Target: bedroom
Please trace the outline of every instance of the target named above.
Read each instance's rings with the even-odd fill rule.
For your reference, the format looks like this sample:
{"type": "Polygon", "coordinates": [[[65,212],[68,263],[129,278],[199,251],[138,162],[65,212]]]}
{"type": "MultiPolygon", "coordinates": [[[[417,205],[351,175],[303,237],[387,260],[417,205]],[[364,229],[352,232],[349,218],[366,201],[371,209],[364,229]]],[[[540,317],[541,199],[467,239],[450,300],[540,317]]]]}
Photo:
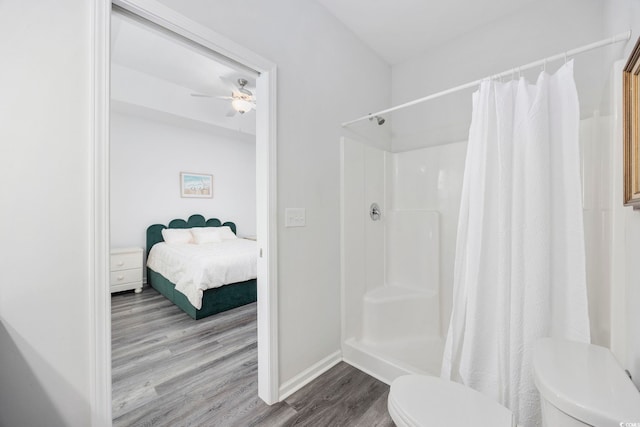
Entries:
{"type": "MultiPolygon", "coordinates": [[[[199,213],[235,222],[241,237],[254,237],[256,233],[256,181],[255,112],[237,113],[232,109],[230,100],[216,98],[230,95],[238,78],[252,78],[250,71],[235,69],[173,39],[159,30],[116,11],[112,19],[111,104],[112,108],[111,133],[111,246],[115,248],[130,247],[145,247],[145,232],[148,226],[199,213]],[[181,173],[211,175],[214,192],[207,197],[191,197],[181,192],[181,173]]],[[[255,76],[246,87],[255,88],[255,76]]]]}
{"type": "MultiPolygon", "coordinates": [[[[441,45],[439,51],[416,55],[415,62],[391,67],[316,1],[232,2],[219,13],[213,14],[205,1],[182,2],[166,0],[162,3],[278,63],[278,213],[281,218],[287,206],[306,207],[308,227],[300,232],[278,227],[279,254],[283,260],[279,270],[280,306],[280,384],[290,381],[340,351],[339,150],[340,123],[418,95],[439,90],[555,52],[554,47],[570,48],[631,28],[635,35],[640,24],[636,1],[535,2],[526,15],[509,16],[487,28],[469,27],[458,39],[441,45]],[[510,43],[495,64],[478,56],[479,43],[510,43]],[[313,300],[314,304],[300,305],[300,300],[313,300]]],[[[2,413],[13,415],[15,420],[52,420],[43,414],[57,413],[58,425],[101,425],[98,421],[107,411],[97,384],[104,383],[96,342],[103,338],[93,328],[100,312],[95,306],[92,284],[98,283],[95,241],[95,225],[102,212],[99,208],[100,146],[94,145],[94,108],[95,9],[103,3],[69,0],[48,5],[10,0],[0,3],[3,50],[14,66],[2,68],[2,95],[12,103],[4,111],[10,119],[2,122],[2,141],[20,141],[5,146],[1,171],[4,182],[11,182],[20,170],[30,170],[23,182],[36,187],[46,183],[48,190],[29,198],[20,189],[3,188],[4,211],[2,235],[19,245],[6,260],[2,286],[2,348],[15,348],[15,357],[6,359],[2,379],[16,391],[3,402],[2,413]],[[59,250],[53,255],[42,246],[42,240],[60,242],[59,250]],[[39,291],[29,296],[29,310],[25,310],[26,293],[36,285],[39,291]],[[48,280],[42,282],[42,271],[46,269],[48,280]],[[39,227],[44,220],[55,227],[39,227]],[[23,282],[29,285],[17,287],[11,284],[23,282]]],[[[617,250],[618,259],[627,260],[617,271],[622,282],[631,280],[638,247],[636,237],[617,250]]],[[[637,356],[636,322],[617,330],[637,356]]],[[[637,231],[638,217],[623,216],[623,225],[637,231]]],[[[593,69],[609,69],[610,61],[603,59],[593,69]]],[[[603,113],[611,104],[603,99],[603,113]]],[[[628,299],[637,306],[635,293],[628,299]]]]}
{"type": "MultiPolygon", "coordinates": [[[[169,329],[179,322],[181,340],[204,333],[205,322],[190,323],[186,314],[199,320],[221,310],[256,301],[256,131],[254,106],[248,111],[236,111],[230,98],[240,93],[239,80],[252,103],[255,77],[252,71],[224,63],[206,50],[190,45],[170,34],[121,10],[114,10],[112,17],[111,66],[110,188],[111,250],[113,416],[115,425],[129,425],[142,405],[148,407],[148,398],[144,397],[145,384],[173,381],[172,376],[154,377],[153,372],[177,370],[168,359],[158,364],[150,374],[139,361],[149,359],[153,353],[177,345],[168,340],[161,346],[142,347],[128,342],[149,342],[132,334],[144,324],[151,325],[158,335],[156,343],[165,336],[177,334],[169,329]],[[218,257],[217,265],[221,266],[232,251],[239,260],[225,267],[208,267],[207,279],[196,279],[196,270],[191,282],[179,281],[190,260],[186,259],[178,265],[175,257],[186,251],[198,249],[218,257]],[[206,215],[205,220],[214,217],[233,222],[232,229],[241,238],[234,241],[217,239],[236,235],[213,234],[214,229],[197,227],[191,230],[165,228],[155,224],[168,224],[175,219],[193,220],[196,214],[206,215]],[[204,191],[198,188],[191,192],[185,176],[191,176],[199,186],[206,180],[204,191]],[[213,282],[225,285],[200,292],[195,287],[213,282]],[[182,247],[173,245],[171,238],[183,241],[182,235],[188,236],[189,245],[182,247]],[[170,299],[187,313],[167,304],[170,299]],[[158,290],[169,300],[157,300],[158,290]],[[174,283],[181,283],[180,292],[173,290],[174,283]],[[143,283],[146,295],[137,295],[143,283]]],[[[211,336],[211,348],[225,336],[211,336]]],[[[255,337],[244,338],[249,347],[255,337]]],[[[248,332],[238,326],[240,334],[248,332]]],[[[251,310],[255,319],[255,303],[251,310]]]]}

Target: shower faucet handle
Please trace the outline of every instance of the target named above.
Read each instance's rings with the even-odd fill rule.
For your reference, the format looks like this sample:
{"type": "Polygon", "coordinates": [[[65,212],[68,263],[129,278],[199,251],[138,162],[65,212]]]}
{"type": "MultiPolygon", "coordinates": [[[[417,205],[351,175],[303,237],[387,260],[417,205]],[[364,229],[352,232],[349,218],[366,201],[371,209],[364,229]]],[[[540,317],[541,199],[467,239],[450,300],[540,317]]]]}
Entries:
{"type": "Polygon", "coordinates": [[[374,202],[374,203],[371,204],[369,212],[370,216],[373,221],[376,221],[380,219],[381,215],[381,211],[378,204],[374,202]]]}

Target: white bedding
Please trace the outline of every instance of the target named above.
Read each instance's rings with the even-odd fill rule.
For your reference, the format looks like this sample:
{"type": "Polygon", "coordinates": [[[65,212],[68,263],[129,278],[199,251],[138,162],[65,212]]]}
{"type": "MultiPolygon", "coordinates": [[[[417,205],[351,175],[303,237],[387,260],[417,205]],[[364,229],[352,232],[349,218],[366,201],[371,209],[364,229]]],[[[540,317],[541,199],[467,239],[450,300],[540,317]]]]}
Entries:
{"type": "Polygon", "coordinates": [[[214,288],[233,283],[246,281],[257,277],[257,250],[255,241],[244,239],[233,239],[217,243],[195,244],[169,244],[162,242],[154,245],[151,250],[147,262],[147,266],[176,285],[175,289],[184,294],[196,309],[201,309],[203,290],[214,288]]]}

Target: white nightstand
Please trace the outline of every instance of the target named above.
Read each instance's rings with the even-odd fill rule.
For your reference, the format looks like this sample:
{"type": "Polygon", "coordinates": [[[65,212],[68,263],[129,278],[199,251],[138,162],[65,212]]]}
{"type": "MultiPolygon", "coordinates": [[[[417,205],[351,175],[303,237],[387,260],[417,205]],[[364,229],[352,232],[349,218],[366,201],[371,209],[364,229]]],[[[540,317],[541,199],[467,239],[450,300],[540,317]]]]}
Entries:
{"type": "Polygon", "coordinates": [[[136,293],[142,292],[143,272],[143,252],[142,248],[136,247],[128,248],[116,248],[111,250],[110,255],[110,287],[111,293],[134,289],[136,293]]]}

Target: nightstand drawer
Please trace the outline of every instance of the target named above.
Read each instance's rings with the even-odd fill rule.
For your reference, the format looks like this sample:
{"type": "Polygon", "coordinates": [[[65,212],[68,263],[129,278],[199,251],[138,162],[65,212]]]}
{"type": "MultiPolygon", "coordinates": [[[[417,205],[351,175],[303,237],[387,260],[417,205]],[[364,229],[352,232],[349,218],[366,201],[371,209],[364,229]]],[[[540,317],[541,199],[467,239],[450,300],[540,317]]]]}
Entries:
{"type": "Polygon", "coordinates": [[[142,268],[142,253],[122,253],[120,254],[112,254],[110,264],[111,264],[110,269],[112,271],[124,270],[136,268],[142,268]]]}
{"type": "Polygon", "coordinates": [[[142,278],[142,268],[133,269],[116,271],[111,272],[110,277],[110,283],[112,286],[122,284],[134,282],[141,282],[142,278]]]}
{"type": "Polygon", "coordinates": [[[143,274],[143,250],[139,247],[130,247],[126,248],[112,248],[110,260],[110,288],[111,292],[119,292],[133,289],[137,293],[142,292],[143,274]]]}

